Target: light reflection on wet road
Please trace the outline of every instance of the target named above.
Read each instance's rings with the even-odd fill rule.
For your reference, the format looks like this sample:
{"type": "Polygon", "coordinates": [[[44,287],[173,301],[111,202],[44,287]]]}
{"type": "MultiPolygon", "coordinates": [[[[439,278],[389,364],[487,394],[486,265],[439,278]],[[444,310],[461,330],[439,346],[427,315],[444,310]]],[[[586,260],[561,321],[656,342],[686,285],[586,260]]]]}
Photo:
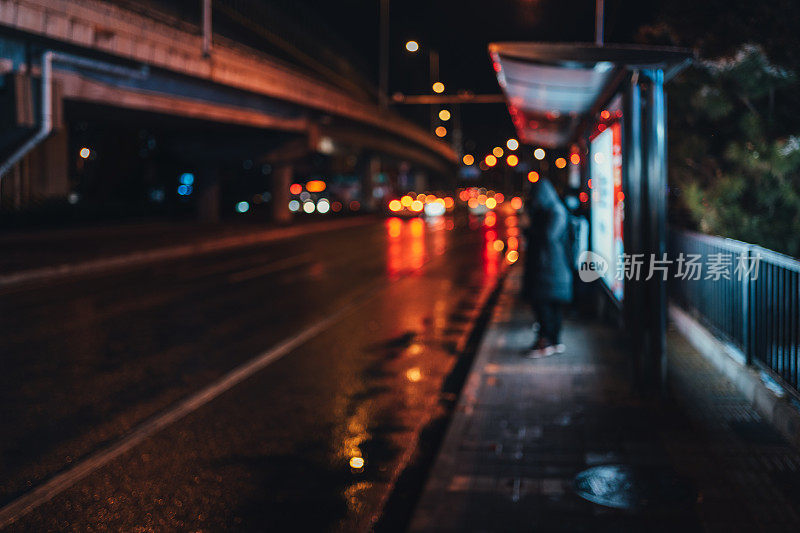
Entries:
{"type": "Polygon", "coordinates": [[[422,421],[436,414],[442,381],[454,364],[453,338],[466,328],[464,313],[499,273],[502,261],[516,259],[516,217],[489,217],[485,220],[443,219],[436,221],[390,219],[370,225],[261,246],[155,265],[151,267],[0,294],[0,346],[6,369],[0,378],[3,412],[0,430],[3,505],[104,445],[116,441],[148,418],[216,380],[226,372],[356,299],[362,304],[330,328],[255,375],[97,471],[16,522],[12,528],[35,530],[102,527],[113,529],[359,529],[378,508],[400,460],[412,448],[422,421]]]}

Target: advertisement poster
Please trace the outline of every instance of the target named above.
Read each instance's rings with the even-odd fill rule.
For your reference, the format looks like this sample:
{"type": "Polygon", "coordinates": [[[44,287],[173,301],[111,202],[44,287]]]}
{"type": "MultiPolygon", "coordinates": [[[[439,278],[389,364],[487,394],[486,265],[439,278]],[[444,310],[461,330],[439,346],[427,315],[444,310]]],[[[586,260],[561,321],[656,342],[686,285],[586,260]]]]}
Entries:
{"type": "Polygon", "coordinates": [[[591,249],[608,262],[608,267],[601,278],[615,297],[621,302],[623,297],[623,280],[617,276],[623,256],[623,231],[624,200],[622,183],[621,126],[618,121],[609,126],[592,140],[590,146],[591,232],[591,249]]]}

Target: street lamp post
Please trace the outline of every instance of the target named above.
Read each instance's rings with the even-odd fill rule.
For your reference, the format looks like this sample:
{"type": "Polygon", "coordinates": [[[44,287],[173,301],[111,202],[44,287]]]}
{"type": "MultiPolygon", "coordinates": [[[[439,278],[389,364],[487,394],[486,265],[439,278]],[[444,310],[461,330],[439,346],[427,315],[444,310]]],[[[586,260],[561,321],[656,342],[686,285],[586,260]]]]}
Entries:
{"type": "MultiPolygon", "coordinates": [[[[389,103],[389,0],[380,0],[380,47],[379,70],[379,104],[381,108],[387,108],[389,103]]],[[[436,93],[444,92],[444,86],[439,80],[439,55],[437,51],[428,48],[429,64],[429,80],[431,87],[436,93]]],[[[456,129],[453,133],[453,142],[459,144],[456,151],[460,153],[460,143],[461,138],[460,123],[460,113],[456,110],[457,117],[454,123],[456,129]]],[[[437,114],[438,112],[436,103],[432,102],[430,110],[430,125],[431,131],[435,131],[437,114]]],[[[412,53],[416,53],[420,47],[417,41],[411,40],[406,42],[405,49],[412,53]]]]}
{"type": "MultiPolygon", "coordinates": [[[[434,83],[438,82],[439,74],[439,53],[429,48],[429,85],[433,88],[434,83]]],[[[432,131],[435,127],[436,115],[435,105],[431,105],[430,110],[430,126],[432,131]]]]}
{"type": "Polygon", "coordinates": [[[380,45],[379,88],[379,103],[382,108],[388,108],[389,62],[389,0],[380,0],[380,45]]]}
{"type": "Polygon", "coordinates": [[[596,0],[596,14],[595,37],[595,44],[598,46],[602,46],[604,43],[604,0],[596,0]]]}
{"type": "Polygon", "coordinates": [[[212,11],[211,0],[201,0],[202,22],[202,53],[204,57],[208,57],[210,55],[212,39],[212,11]]]}

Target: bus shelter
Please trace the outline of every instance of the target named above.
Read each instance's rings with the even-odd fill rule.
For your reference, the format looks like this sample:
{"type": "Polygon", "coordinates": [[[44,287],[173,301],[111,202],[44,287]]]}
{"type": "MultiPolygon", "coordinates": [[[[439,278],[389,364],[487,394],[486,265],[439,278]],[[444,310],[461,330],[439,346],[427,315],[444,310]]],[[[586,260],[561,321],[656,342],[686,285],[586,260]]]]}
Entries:
{"type": "Polygon", "coordinates": [[[667,164],[667,114],[664,85],[693,60],[692,52],[684,49],[622,45],[507,42],[489,44],[490,56],[520,141],[531,146],[568,151],[579,156],[577,182],[571,185],[585,191],[590,213],[590,251],[605,264],[596,283],[623,321],[630,343],[636,385],[645,393],[660,391],[665,381],[666,275],[656,275],[651,271],[666,254],[667,164]]]}

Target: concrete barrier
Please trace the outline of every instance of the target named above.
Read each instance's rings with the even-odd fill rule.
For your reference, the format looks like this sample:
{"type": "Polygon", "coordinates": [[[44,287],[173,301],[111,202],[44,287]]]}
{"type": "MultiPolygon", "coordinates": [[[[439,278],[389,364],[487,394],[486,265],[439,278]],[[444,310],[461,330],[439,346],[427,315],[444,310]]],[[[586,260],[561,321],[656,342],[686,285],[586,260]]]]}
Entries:
{"type": "Polygon", "coordinates": [[[777,382],[770,377],[767,373],[756,368],[747,366],[745,356],[738,348],[718,338],[685,311],[674,305],[669,305],[669,317],[677,329],[711,364],[726,376],[747,399],[755,409],[795,446],[800,447],[800,403],[777,382]]]}

